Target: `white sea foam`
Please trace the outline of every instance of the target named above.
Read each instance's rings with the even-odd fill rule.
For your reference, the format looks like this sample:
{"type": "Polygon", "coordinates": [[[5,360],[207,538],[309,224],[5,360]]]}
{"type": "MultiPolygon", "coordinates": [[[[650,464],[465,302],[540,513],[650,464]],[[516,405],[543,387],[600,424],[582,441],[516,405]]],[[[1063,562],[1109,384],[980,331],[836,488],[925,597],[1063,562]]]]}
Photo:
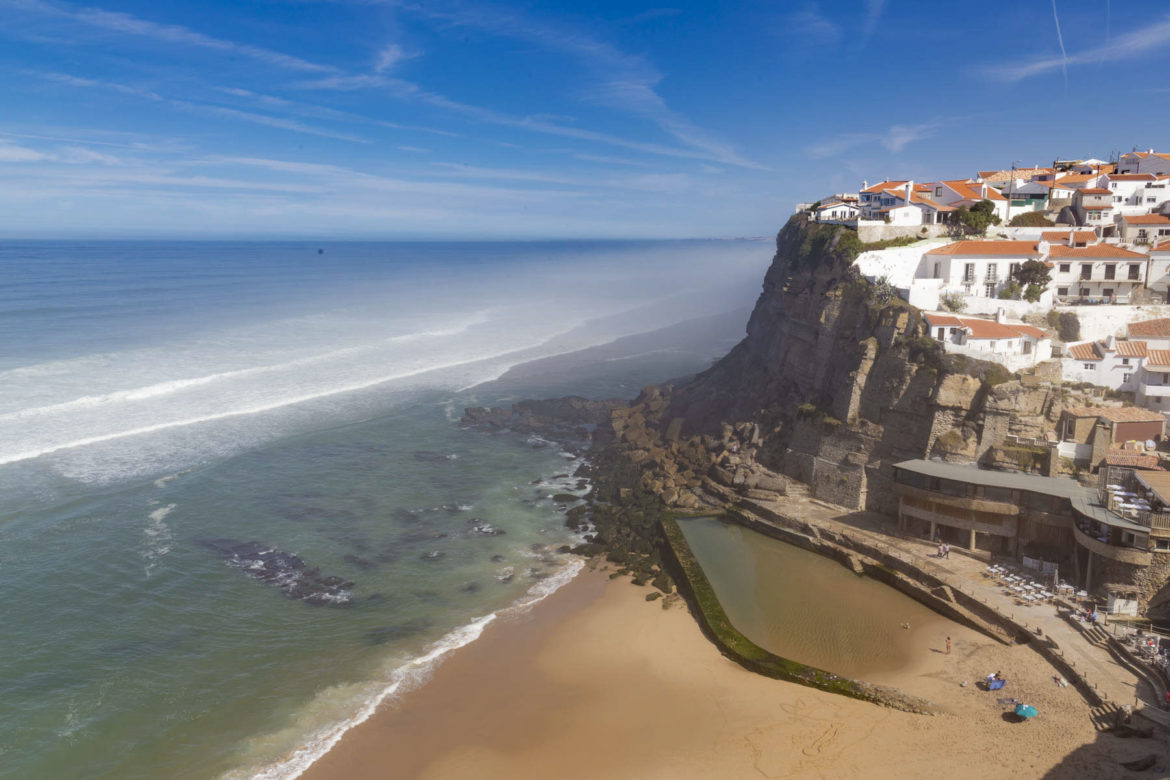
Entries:
{"type": "Polygon", "coordinates": [[[160,507],[149,513],[148,518],[150,522],[144,527],[144,544],[140,554],[146,562],[144,570],[147,577],[152,576],[161,558],[171,551],[174,538],[173,533],[169,526],[164,522],[166,517],[176,508],[177,504],[171,504],[160,507]]]}
{"type": "Polygon", "coordinates": [[[487,626],[498,618],[525,611],[554,593],[578,575],[585,565],[581,559],[572,559],[556,573],[535,583],[523,597],[506,608],[471,620],[465,625],[455,629],[431,646],[427,652],[400,665],[392,671],[386,683],[360,704],[353,715],[339,722],[331,724],[314,733],[299,747],[280,760],[260,769],[243,769],[226,773],[221,780],[290,780],[299,776],[340,741],[346,732],[369,719],[383,702],[399,697],[425,683],[441,663],[454,652],[479,638],[487,626]]]}

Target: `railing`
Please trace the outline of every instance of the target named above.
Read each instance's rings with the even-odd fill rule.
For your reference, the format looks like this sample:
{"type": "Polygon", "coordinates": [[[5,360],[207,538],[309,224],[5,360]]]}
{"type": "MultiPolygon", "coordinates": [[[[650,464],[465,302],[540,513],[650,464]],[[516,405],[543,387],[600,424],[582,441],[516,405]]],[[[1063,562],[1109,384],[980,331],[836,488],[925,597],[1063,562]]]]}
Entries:
{"type": "Polygon", "coordinates": [[[1158,512],[1139,512],[1137,518],[1139,523],[1152,529],[1159,530],[1170,531],[1170,514],[1158,512]]]}

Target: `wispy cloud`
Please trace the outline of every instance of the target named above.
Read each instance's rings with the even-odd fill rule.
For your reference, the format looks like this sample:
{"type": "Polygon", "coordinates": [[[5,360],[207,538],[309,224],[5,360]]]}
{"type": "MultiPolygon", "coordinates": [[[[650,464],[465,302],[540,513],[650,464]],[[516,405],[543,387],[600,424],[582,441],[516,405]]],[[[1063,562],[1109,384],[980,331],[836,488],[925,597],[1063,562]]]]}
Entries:
{"type": "Polygon", "coordinates": [[[800,10],[787,15],[785,19],[785,33],[788,37],[800,40],[804,44],[823,46],[836,45],[841,39],[841,28],[822,14],[816,3],[808,3],[800,10]]]}
{"type": "Polygon", "coordinates": [[[829,138],[805,148],[806,153],[813,158],[834,157],[856,147],[874,144],[879,144],[891,152],[898,153],[912,143],[935,135],[944,123],[938,121],[932,121],[913,125],[892,125],[883,133],[843,133],[829,138]]]}
{"type": "MultiPolygon", "coordinates": [[[[728,143],[719,140],[670,107],[656,90],[663,75],[642,57],[625,52],[613,45],[578,31],[546,23],[518,12],[464,5],[453,8],[440,7],[434,3],[394,3],[397,7],[427,19],[453,26],[472,28],[496,36],[520,40],[575,59],[587,69],[596,86],[585,91],[585,95],[594,102],[647,119],[685,145],[699,152],[703,157],[726,164],[749,168],[762,167],[737,153],[728,143]]],[[[562,127],[549,123],[535,123],[553,127],[562,127]]]]}
{"type": "Polygon", "coordinates": [[[1067,56],[1034,58],[1017,64],[987,66],[982,71],[988,75],[1004,81],[1013,82],[1072,66],[1103,62],[1122,61],[1136,58],[1148,52],[1158,50],[1170,44],[1170,14],[1139,29],[1114,38],[1106,44],[1067,56]]]}
{"type": "Polygon", "coordinates": [[[862,45],[864,46],[876,31],[877,25],[884,10],[886,0],[864,0],[865,8],[866,11],[862,27],[862,45]]]}
{"type": "Polygon", "coordinates": [[[417,56],[417,54],[406,52],[401,46],[396,43],[391,43],[383,48],[378,54],[374,67],[375,73],[381,74],[393,69],[400,62],[417,56]]]}
{"type": "Polygon", "coordinates": [[[49,156],[37,150],[9,143],[5,141],[0,141],[0,163],[19,163],[40,161],[49,159],[49,156]]]}
{"type": "Polygon", "coordinates": [[[183,26],[157,23],[124,13],[91,8],[78,8],[61,3],[51,4],[42,0],[0,0],[0,4],[59,18],[66,18],[80,24],[128,36],[143,38],[158,44],[175,44],[200,48],[248,58],[283,69],[308,72],[335,72],[336,68],[264,48],[212,37],[183,26]]]}
{"type": "Polygon", "coordinates": [[[60,73],[34,71],[29,73],[40,78],[78,88],[108,90],[171,106],[185,111],[217,116],[290,131],[305,134],[359,143],[368,143],[367,139],[305,124],[295,120],[247,111],[234,108],[167,97],[149,89],[114,82],[91,79],[60,73]]]}

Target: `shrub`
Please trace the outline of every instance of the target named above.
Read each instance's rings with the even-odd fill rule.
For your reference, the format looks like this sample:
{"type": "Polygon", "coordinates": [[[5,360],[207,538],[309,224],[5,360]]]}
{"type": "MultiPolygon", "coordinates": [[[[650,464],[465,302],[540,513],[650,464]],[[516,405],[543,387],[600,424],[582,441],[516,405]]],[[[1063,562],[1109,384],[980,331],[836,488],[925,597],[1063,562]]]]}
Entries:
{"type": "Polygon", "coordinates": [[[1009,221],[1009,226],[1016,227],[1048,227],[1053,225],[1054,223],[1047,219],[1041,212],[1032,211],[1022,213],[1015,216],[1009,221]]]}
{"type": "Polygon", "coordinates": [[[940,296],[939,302],[941,307],[948,311],[960,313],[966,310],[966,303],[963,297],[957,293],[948,293],[940,296]]]}
{"type": "Polygon", "coordinates": [[[1075,312],[1059,312],[1051,309],[1046,315],[1046,321],[1049,326],[1057,331],[1060,339],[1066,342],[1075,342],[1080,340],[1080,328],[1079,319],[1075,312]]]}

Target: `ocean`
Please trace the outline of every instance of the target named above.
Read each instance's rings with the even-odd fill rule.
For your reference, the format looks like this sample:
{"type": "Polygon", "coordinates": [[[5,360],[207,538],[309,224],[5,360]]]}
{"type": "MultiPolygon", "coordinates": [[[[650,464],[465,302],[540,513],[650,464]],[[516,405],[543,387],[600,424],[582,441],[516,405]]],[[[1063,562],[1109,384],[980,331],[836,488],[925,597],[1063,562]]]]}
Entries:
{"type": "Polygon", "coordinates": [[[458,421],[464,407],[551,396],[634,397],[641,386],[701,371],[738,341],[773,252],[763,240],[666,242],[395,243],[11,242],[0,244],[0,587],[6,595],[0,644],[0,778],[292,778],[378,705],[422,684],[442,656],[473,640],[496,615],[539,600],[572,577],[582,562],[557,550],[576,541],[562,514],[589,486],[575,476],[581,457],[537,438],[463,430],[458,421]]]}

